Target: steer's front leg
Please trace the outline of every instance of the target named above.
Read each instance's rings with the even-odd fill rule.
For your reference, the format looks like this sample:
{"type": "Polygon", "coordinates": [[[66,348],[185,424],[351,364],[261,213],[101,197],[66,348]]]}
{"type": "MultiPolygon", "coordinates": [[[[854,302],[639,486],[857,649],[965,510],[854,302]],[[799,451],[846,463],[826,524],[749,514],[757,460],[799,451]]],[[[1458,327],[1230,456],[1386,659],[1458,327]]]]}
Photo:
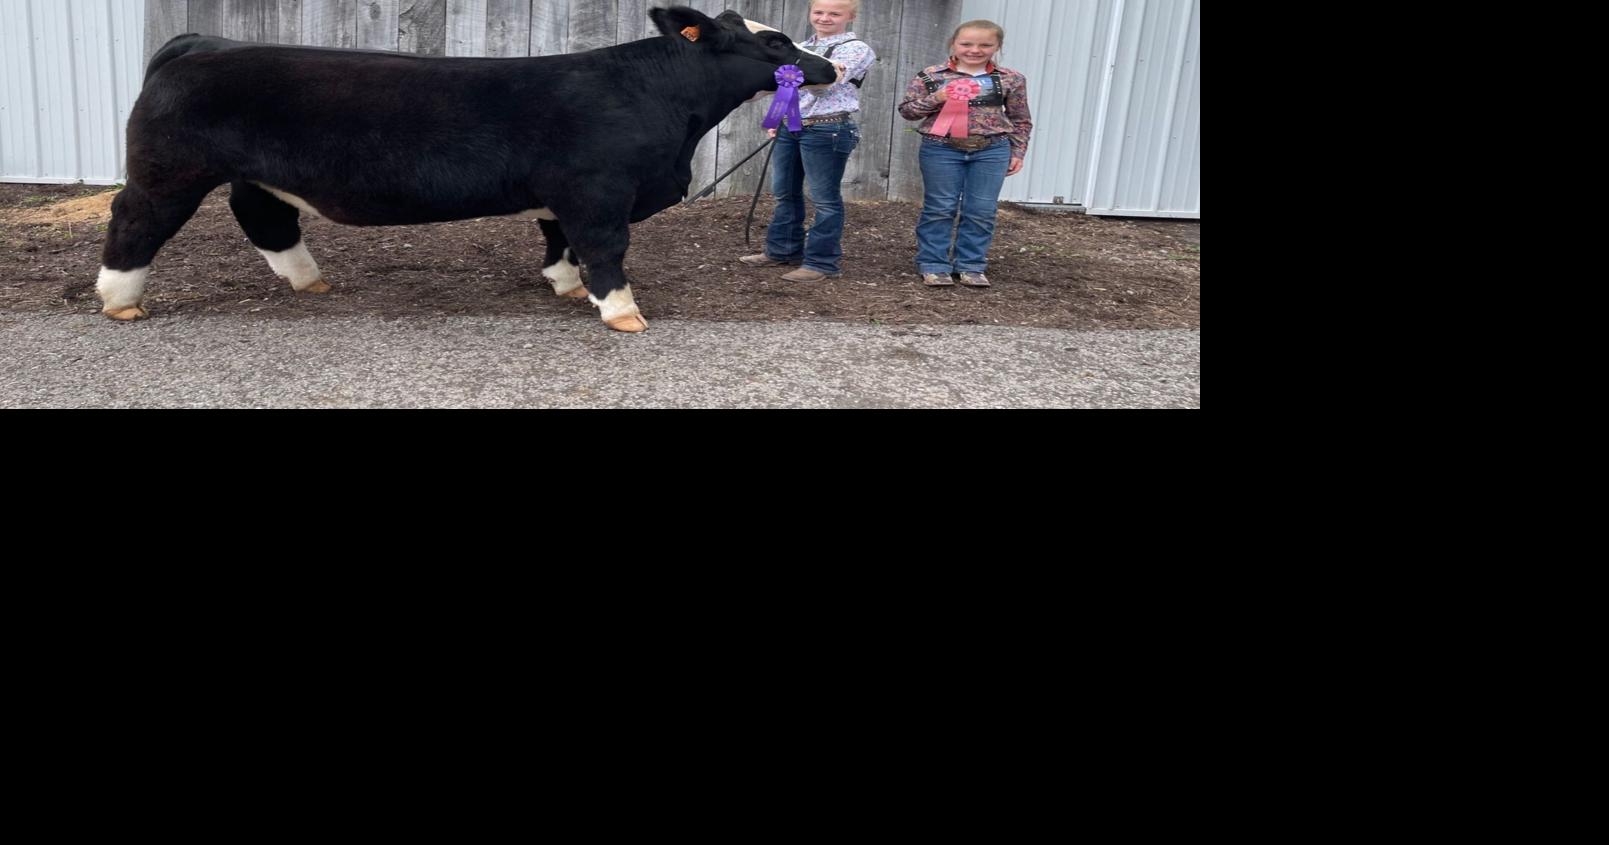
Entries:
{"type": "Polygon", "coordinates": [[[590,301],[600,309],[603,321],[613,330],[634,333],[646,331],[648,325],[636,304],[621,261],[616,260],[611,263],[587,263],[591,274],[590,301]]]}
{"type": "Polygon", "coordinates": [[[559,209],[559,221],[574,253],[584,260],[589,271],[589,300],[600,309],[602,318],[612,330],[635,333],[646,331],[647,324],[636,304],[623,268],[623,261],[629,246],[629,229],[624,211],[614,220],[600,220],[596,213],[590,215],[579,209],[575,215],[559,209]]]}

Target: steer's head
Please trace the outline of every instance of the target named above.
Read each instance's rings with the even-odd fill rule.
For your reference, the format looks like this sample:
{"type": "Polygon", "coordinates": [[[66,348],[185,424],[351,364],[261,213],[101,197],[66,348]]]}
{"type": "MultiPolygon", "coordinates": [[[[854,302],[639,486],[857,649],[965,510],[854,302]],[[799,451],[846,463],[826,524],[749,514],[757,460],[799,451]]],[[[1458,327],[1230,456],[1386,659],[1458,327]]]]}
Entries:
{"type": "Polygon", "coordinates": [[[773,91],[778,87],[773,77],[776,68],[786,65],[797,65],[804,73],[806,86],[830,85],[840,80],[840,72],[834,64],[801,48],[783,33],[745,20],[741,15],[729,10],[713,19],[694,9],[682,6],[668,9],[653,9],[650,16],[662,34],[691,42],[691,46],[731,59],[753,63],[757,71],[763,69],[766,81],[762,90],[773,91]]]}

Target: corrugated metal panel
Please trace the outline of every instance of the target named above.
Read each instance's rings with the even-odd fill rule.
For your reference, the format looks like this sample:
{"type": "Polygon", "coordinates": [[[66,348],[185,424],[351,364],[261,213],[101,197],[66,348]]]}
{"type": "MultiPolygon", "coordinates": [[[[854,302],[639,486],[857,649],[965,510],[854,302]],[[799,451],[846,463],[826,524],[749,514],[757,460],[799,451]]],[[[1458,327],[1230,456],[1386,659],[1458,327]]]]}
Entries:
{"type": "Polygon", "coordinates": [[[145,11],[140,0],[0,0],[0,181],[20,182],[113,184],[124,179],[124,127],[141,85],[145,11]]]}
{"type": "Polygon", "coordinates": [[[1092,155],[1094,179],[1085,203],[1091,213],[1117,215],[1179,217],[1200,217],[1200,0],[1116,0],[1120,14],[1113,25],[1111,70],[1102,130],[1092,155]]]}
{"type": "Polygon", "coordinates": [[[994,20],[1008,31],[1002,63],[1027,75],[1035,122],[1034,141],[1024,173],[1007,181],[1002,200],[1080,205],[1093,214],[1200,218],[1200,0],[966,0],[965,18],[994,20]]]}
{"type": "Polygon", "coordinates": [[[1006,29],[1006,43],[1000,55],[1001,64],[1025,74],[1029,82],[1030,105],[1035,121],[1034,137],[1024,172],[1007,180],[1001,199],[1020,202],[1081,204],[1089,169],[1088,155],[1093,148],[1094,114],[1099,102],[1101,72],[1113,0],[968,0],[964,6],[964,18],[992,20],[1006,29]]]}

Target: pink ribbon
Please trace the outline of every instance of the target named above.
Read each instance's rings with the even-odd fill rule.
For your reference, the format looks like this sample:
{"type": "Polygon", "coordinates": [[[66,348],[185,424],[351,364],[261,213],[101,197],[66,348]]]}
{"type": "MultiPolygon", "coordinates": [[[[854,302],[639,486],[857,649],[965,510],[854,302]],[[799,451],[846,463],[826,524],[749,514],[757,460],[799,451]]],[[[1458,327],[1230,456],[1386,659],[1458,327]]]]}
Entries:
{"type": "Polygon", "coordinates": [[[933,134],[939,137],[951,136],[959,138],[969,137],[969,102],[981,94],[982,88],[977,81],[970,79],[957,79],[948,84],[947,91],[947,101],[933,127],[933,134]]]}

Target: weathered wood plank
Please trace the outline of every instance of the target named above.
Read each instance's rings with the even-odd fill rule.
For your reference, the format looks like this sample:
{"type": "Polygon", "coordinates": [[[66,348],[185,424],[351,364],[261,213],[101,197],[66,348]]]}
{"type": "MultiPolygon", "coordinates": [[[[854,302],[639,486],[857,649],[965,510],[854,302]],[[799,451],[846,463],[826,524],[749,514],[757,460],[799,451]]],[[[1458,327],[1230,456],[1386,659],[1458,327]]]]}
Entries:
{"type": "Polygon", "coordinates": [[[895,2],[875,2],[864,3],[851,30],[871,46],[877,54],[877,62],[868,74],[861,90],[861,109],[858,119],[862,134],[860,145],[847,163],[842,192],[847,199],[887,200],[889,191],[891,134],[896,106],[895,89],[904,87],[893,71],[897,63],[902,4],[895,2]]]}
{"type": "Polygon", "coordinates": [[[289,45],[299,45],[303,43],[302,24],[302,14],[303,0],[278,0],[278,31],[277,43],[289,45]]]}
{"type": "Polygon", "coordinates": [[[485,55],[489,57],[524,57],[530,55],[532,0],[489,0],[486,10],[484,35],[485,55]]]}
{"type": "Polygon", "coordinates": [[[626,43],[660,35],[649,17],[649,10],[657,6],[663,8],[666,4],[657,0],[618,0],[617,6],[618,30],[616,43],[626,43]]]}
{"type": "Polygon", "coordinates": [[[807,40],[813,33],[813,29],[809,23],[809,11],[812,5],[812,0],[787,0],[787,10],[782,22],[766,22],[788,34],[797,41],[807,40]]]}
{"type": "Polygon", "coordinates": [[[582,0],[571,4],[567,52],[574,53],[616,45],[618,38],[618,12],[615,0],[582,0]]]}
{"type": "MultiPolygon", "coordinates": [[[[400,52],[435,56],[450,55],[479,55],[484,49],[484,44],[474,45],[475,52],[471,54],[450,52],[448,31],[449,27],[449,0],[401,0],[398,16],[398,48],[400,52]]],[[[453,0],[454,7],[478,4],[483,12],[485,0],[453,0]]]]}
{"type": "Polygon", "coordinates": [[[190,4],[189,31],[258,43],[278,43],[280,36],[279,16],[280,12],[279,0],[211,0],[190,4]]]}
{"type": "Polygon", "coordinates": [[[530,47],[527,55],[535,56],[557,55],[566,52],[568,44],[570,2],[546,2],[538,0],[532,6],[530,30],[530,47]]]}
{"type": "Polygon", "coordinates": [[[356,27],[357,5],[355,0],[304,0],[301,17],[301,44],[312,46],[350,48],[356,45],[356,27]]]}
{"type": "MultiPolygon", "coordinates": [[[[897,91],[902,93],[906,84],[927,66],[945,62],[947,55],[948,41],[956,26],[962,22],[962,0],[906,0],[896,65],[891,69],[897,82],[897,91]]],[[[890,164],[889,199],[900,201],[922,201],[923,192],[919,161],[919,140],[912,131],[916,124],[895,115],[890,164]]]]}
{"type": "Polygon", "coordinates": [[[145,0],[146,18],[146,31],[144,55],[145,64],[149,64],[150,60],[161,46],[174,37],[191,31],[188,27],[189,0],[145,0]]]}
{"type": "Polygon", "coordinates": [[[357,13],[355,46],[364,49],[395,51],[399,49],[400,39],[399,17],[401,0],[363,0],[358,4],[357,13]]]}
{"type": "Polygon", "coordinates": [[[479,57],[487,55],[487,28],[488,0],[450,0],[445,7],[445,54],[451,56],[479,57]]]}

